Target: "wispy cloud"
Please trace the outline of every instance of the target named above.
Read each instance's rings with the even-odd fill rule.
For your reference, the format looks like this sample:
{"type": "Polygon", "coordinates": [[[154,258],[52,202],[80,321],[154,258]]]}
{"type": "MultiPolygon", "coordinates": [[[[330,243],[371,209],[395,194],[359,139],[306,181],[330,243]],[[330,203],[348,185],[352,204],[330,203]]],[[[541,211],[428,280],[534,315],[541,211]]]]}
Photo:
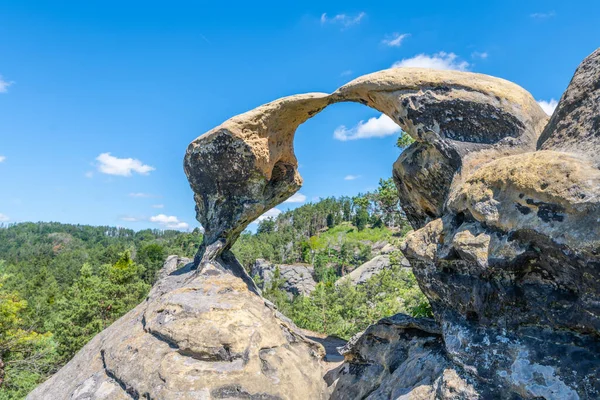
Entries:
{"type": "Polygon", "coordinates": [[[276,208],[272,208],[257,218],[253,223],[257,223],[262,221],[266,219],[275,219],[278,215],[282,213],[282,211],[276,208]]]}
{"type": "Polygon", "coordinates": [[[298,192],[296,193],[284,202],[285,203],[301,203],[305,202],[307,197],[305,195],[298,192]]]}
{"type": "Polygon", "coordinates": [[[537,101],[540,106],[548,115],[552,115],[558,104],[558,100],[552,99],[548,101],[543,100],[539,100],[537,101]]]}
{"type": "Polygon", "coordinates": [[[0,213],[0,222],[8,222],[10,219],[7,215],[0,213]]]}
{"type": "Polygon", "coordinates": [[[355,180],[361,177],[359,176],[361,175],[348,175],[344,177],[344,180],[348,181],[355,180]]]}
{"type": "Polygon", "coordinates": [[[469,69],[469,62],[460,59],[455,53],[447,53],[442,51],[434,54],[433,55],[419,54],[413,57],[396,62],[392,65],[392,68],[409,67],[413,67],[428,68],[442,70],[452,70],[465,71],[469,69]]]}
{"type": "Polygon", "coordinates": [[[326,13],[322,13],[320,20],[322,25],[329,24],[338,24],[345,28],[351,27],[351,26],[359,24],[366,15],[363,11],[353,16],[345,14],[338,14],[332,17],[328,17],[326,13]]]}
{"type": "Polygon", "coordinates": [[[156,204],[152,205],[152,208],[159,209],[160,209],[164,208],[164,205],[162,204],[156,204]]]}
{"type": "Polygon", "coordinates": [[[124,216],[120,218],[120,220],[128,222],[135,222],[140,221],[140,219],[135,217],[129,216],[124,216]]]}
{"type": "Polygon", "coordinates": [[[351,70],[345,70],[340,73],[340,77],[341,75],[342,77],[351,75],[354,72],[351,70]]]}
{"type": "Polygon", "coordinates": [[[474,59],[479,59],[484,60],[488,58],[488,53],[486,52],[481,52],[475,51],[471,53],[471,57],[474,59]]]}
{"type": "Polygon", "coordinates": [[[185,230],[189,229],[189,224],[185,222],[181,221],[175,216],[168,216],[164,214],[158,214],[158,215],[150,217],[150,221],[158,224],[163,227],[168,229],[185,230]]]}
{"type": "Polygon", "coordinates": [[[99,172],[106,174],[129,177],[135,172],[142,175],[147,175],[152,171],[156,169],[148,165],[144,164],[139,160],[131,158],[118,158],[113,156],[109,153],[101,153],[96,159],[98,162],[97,167],[99,172]]]}
{"type": "Polygon", "coordinates": [[[131,192],[130,194],[129,192],[129,197],[138,198],[152,198],[157,196],[148,193],[138,192],[131,192]]]}
{"type": "Polygon", "coordinates": [[[2,155],[0,155],[0,163],[4,162],[6,159],[6,157],[2,155]]]}
{"type": "Polygon", "coordinates": [[[410,34],[405,33],[405,34],[394,33],[391,35],[383,39],[382,42],[384,45],[392,47],[400,47],[402,43],[410,34]]]}
{"type": "Polygon", "coordinates": [[[8,87],[10,86],[15,82],[11,81],[8,81],[3,78],[1,74],[0,77],[0,93],[5,93],[8,91],[8,87]]]}
{"type": "Polygon", "coordinates": [[[336,128],[334,132],[334,138],[341,141],[353,140],[389,136],[400,131],[401,129],[394,121],[385,114],[381,114],[380,116],[371,118],[365,122],[361,120],[358,124],[351,128],[347,128],[343,125],[336,128]]]}
{"type": "Polygon", "coordinates": [[[84,176],[89,179],[93,178],[94,174],[94,172],[92,171],[89,171],[85,172],[84,176]]]}
{"type": "Polygon", "coordinates": [[[554,17],[556,15],[555,11],[551,10],[553,11],[543,12],[538,12],[530,14],[530,17],[534,19],[546,19],[554,17]]]}

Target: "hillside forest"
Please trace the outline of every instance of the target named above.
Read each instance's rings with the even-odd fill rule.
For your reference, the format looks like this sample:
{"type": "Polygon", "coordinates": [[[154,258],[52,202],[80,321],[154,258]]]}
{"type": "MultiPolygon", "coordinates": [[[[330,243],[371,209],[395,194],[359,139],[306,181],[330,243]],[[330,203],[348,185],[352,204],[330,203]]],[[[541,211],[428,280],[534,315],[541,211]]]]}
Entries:
{"type": "MultiPolygon", "coordinates": [[[[167,256],[173,254],[192,258],[202,240],[200,229],[189,232],[150,230],[135,231],[122,228],[38,222],[0,226],[0,400],[21,399],[32,389],[64,364],[95,335],[144,300],[167,256]]],[[[374,243],[387,243],[397,247],[410,229],[400,206],[392,179],[380,180],[378,190],[352,197],[326,198],[282,213],[275,218],[260,221],[255,232],[245,231],[232,249],[249,273],[254,262],[260,258],[277,264],[304,263],[314,266],[316,288],[310,295],[291,298],[283,292],[281,279],[277,276],[264,288],[263,295],[302,328],[347,339],[380,318],[400,312],[422,316],[430,314],[429,306],[410,271],[400,266],[401,252],[395,251],[390,255],[391,266],[361,285],[335,284],[337,280],[373,257],[372,251],[374,243]]]]}

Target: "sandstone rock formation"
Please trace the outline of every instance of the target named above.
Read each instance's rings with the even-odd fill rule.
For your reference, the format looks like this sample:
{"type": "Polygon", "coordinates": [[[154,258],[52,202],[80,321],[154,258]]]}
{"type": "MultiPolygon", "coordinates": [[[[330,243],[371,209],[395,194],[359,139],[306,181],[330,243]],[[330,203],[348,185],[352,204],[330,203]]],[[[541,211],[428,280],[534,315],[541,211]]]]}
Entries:
{"type": "Polygon", "coordinates": [[[510,82],[478,74],[405,68],[382,71],[356,79],[331,94],[308,94],[282,98],[230,119],[191,142],[183,165],[195,195],[197,216],[207,232],[192,267],[164,276],[146,301],[91,341],[66,367],[30,395],[29,399],[138,398],[166,399],[205,398],[320,399],[331,390],[336,399],[596,399],[600,397],[600,178],[597,149],[600,145],[600,49],[583,61],[548,125],[548,118],[528,92],[510,82]],[[302,183],[292,147],[296,127],[330,104],[342,101],[360,102],[388,115],[416,140],[395,162],[393,174],[404,209],[415,230],[409,235],[402,249],[433,309],[436,321],[396,316],[370,327],[344,350],[346,358],[330,388],[325,388],[318,358],[323,349],[305,339],[285,317],[268,307],[229,249],[250,222],[297,191],[302,183]]]}
{"type": "Polygon", "coordinates": [[[214,263],[206,265],[200,275],[195,274],[189,261],[170,257],[161,272],[161,277],[145,301],[94,338],[62,369],[27,396],[28,400],[91,399],[220,399],[325,399],[327,390],[320,361],[324,354],[322,346],[306,339],[296,327],[250,290],[245,282],[229,273],[221,270],[214,263]],[[186,264],[183,268],[177,269],[177,265],[186,264]]]}
{"type": "Polygon", "coordinates": [[[316,283],[314,279],[314,269],[311,265],[301,264],[294,264],[290,265],[282,264],[274,264],[262,259],[257,259],[250,272],[252,277],[258,277],[262,282],[259,288],[263,289],[271,285],[276,270],[279,270],[280,278],[283,282],[283,289],[289,294],[290,298],[299,295],[308,295],[315,289],[316,283]]]}

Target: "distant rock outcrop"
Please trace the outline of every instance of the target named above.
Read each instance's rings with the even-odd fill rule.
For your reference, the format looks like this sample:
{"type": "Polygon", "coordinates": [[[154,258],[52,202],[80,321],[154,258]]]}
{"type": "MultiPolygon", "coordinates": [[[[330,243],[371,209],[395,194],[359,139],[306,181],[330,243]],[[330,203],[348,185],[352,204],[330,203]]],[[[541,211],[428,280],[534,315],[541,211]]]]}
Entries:
{"type": "MultiPolygon", "coordinates": [[[[336,285],[338,285],[348,281],[355,285],[363,284],[369,279],[383,270],[391,266],[390,257],[387,253],[383,255],[379,255],[366,262],[348,274],[342,277],[336,281],[336,285]]],[[[407,259],[403,257],[401,263],[403,267],[411,267],[407,259]]]]}
{"type": "Polygon", "coordinates": [[[258,277],[261,282],[258,286],[262,289],[270,287],[276,271],[279,271],[279,278],[282,282],[282,288],[288,293],[290,297],[301,295],[308,295],[315,289],[316,283],[313,276],[314,272],[313,266],[304,264],[274,264],[262,259],[257,259],[253,266],[250,273],[252,277],[258,277]]]}

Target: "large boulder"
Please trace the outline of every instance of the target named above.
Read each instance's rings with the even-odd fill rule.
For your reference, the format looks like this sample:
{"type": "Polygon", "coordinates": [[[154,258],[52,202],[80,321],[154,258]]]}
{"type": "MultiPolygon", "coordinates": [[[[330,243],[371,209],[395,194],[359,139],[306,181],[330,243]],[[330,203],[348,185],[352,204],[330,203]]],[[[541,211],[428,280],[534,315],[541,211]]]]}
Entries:
{"type": "Polygon", "coordinates": [[[443,215],[408,235],[404,250],[421,287],[431,302],[436,318],[441,324],[446,350],[454,363],[461,366],[480,381],[498,389],[494,396],[504,398],[587,399],[600,398],[600,223],[600,177],[595,150],[600,144],[600,125],[596,124],[599,113],[600,51],[595,51],[578,69],[540,141],[541,150],[491,159],[476,168],[462,171],[460,181],[455,178],[444,202],[443,215]]]}
{"type": "Polygon", "coordinates": [[[87,399],[122,399],[141,398],[166,400],[203,399],[322,399],[327,397],[327,386],[322,378],[324,371],[321,362],[324,352],[322,346],[305,338],[295,326],[252,291],[244,281],[213,264],[206,265],[201,274],[195,274],[189,261],[170,257],[161,273],[161,277],[145,301],[94,338],[65,366],[56,374],[28,395],[28,400],[87,399]]]}
{"type": "Polygon", "coordinates": [[[308,295],[316,288],[316,282],[313,277],[314,273],[314,267],[306,264],[274,264],[262,259],[257,259],[253,265],[250,273],[252,277],[256,277],[260,282],[259,287],[262,289],[269,288],[272,284],[277,272],[282,283],[282,287],[288,294],[290,298],[300,295],[308,295]]]}

